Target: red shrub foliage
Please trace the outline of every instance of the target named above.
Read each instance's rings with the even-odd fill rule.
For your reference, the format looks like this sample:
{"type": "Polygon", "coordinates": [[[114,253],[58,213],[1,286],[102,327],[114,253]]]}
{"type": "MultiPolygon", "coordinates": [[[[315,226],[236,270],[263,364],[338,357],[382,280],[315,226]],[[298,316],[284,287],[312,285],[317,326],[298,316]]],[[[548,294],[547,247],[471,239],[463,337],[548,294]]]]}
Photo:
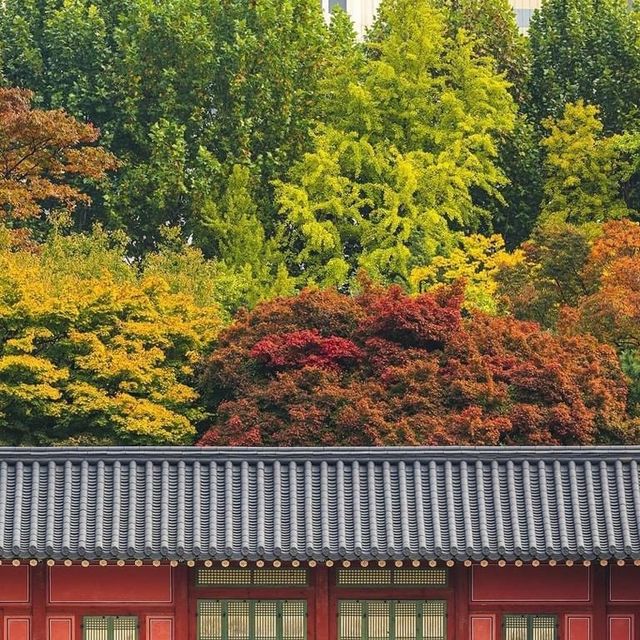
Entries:
{"type": "Polygon", "coordinates": [[[614,350],[586,336],[557,337],[532,323],[477,314],[463,318],[461,289],[455,287],[417,296],[408,296],[399,289],[369,288],[358,296],[345,296],[333,291],[304,291],[300,296],[260,304],[253,312],[243,314],[221,336],[216,349],[205,364],[201,389],[214,418],[199,442],[204,445],[304,445],[581,444],[608,440],[623,432],[627,387],[614,350]]]}

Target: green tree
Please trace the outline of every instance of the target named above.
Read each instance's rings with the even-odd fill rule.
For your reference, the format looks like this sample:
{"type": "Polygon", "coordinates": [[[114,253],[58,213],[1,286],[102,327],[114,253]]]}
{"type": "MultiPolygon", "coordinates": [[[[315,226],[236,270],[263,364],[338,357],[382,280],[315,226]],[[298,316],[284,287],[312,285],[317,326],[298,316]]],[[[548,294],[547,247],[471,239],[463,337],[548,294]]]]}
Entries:
{"type": "Polygon", "coordinates": [[[41,48],[45,3],[38,0],[8,0],[0,5],[0,62],[2,66],[2,75],[7,84],[36,91],[40,94],[45,86],[45,62],[41,48]]]}
{"type": "Polygon", "coordinates": [[[506,307],[505,311],[519,319],[535,321],[548,328],[555,328],[562,308],[574,305],[585,295],[590,292],[590,284],[582,272],[594,238],[600,233],[597,225],[579,226],[556,222],[550,222],[535,228],[530,239],[523,243],[514,260],[502,262],[495,278],[498,283],[498,296],[506,307]]]}
{"type": "Polygon", "coordinates": [[[538,124],[548,117],[561,117],[566,104],[581,100],[599,107],[606,132],[621,132],[638,120],[638,106],[640,98],[640,23],[627,0],[547,0],[532,18],[529,33],[532,55],[531,100],[527,107],[538,124]]]}
{"type": "Polygon", "coordinates": [[[325,124],[316,130],[313,150],[291,169],[288,180],[279,184],[277,198],[287,225],[282,239],[293,269],[309,282],[344,285],[358,268],[364,268],[376,279],[407,282],[412,267],[423,263],[449,242],[451,226],[470,229],[478,226],[487,213],[473,200],[474,189],[494,195],[505,177],[496,165],[496,138],[513,128],[514,106],[505,81],[493,71],[493,62],[476,55],[472,42],[461,32],[454,37],[448,36],[445,16],[427,1],[396,0],[382,5],[379,32],[385,35],[370,44],[367,58],[355,54],[322,86],[333,103],[325,124]]]}
{"type": "Polygon", "coordinates": [[[106,24],[98,8],[86,0],[65,0],[59,7],[51,9],[46,15],[42,36],[42,50],[46,63],[46,85],[42,92],[48,106],[52,108],[63,108],[77,117],[88,118],[98,126],[102,127],[104,133],[109,133],[108,128],[115,116],[113,102],[112,51],[108,45],[106,24]]]}
{"type": "Polygon", "coordinates": [[[529,236],[537,221],[543,196],[543,154],[537,129],[528,116],[521,112],[517,115],[514,129],[506,138],[500,148],[499,164],[508,180],[500,189],[501,199],[487,200],[486,205],[491,212],[492,229],[503,236],[507,247],[514,248],[529,236]]]}
{"type": "Polygon", "coordinates": [[[541,141],[545,152],[545,165],[544,198],[540,219],[545,222],[550,220],[575,224],[602,222],[609,219],[627,216],[631,213],[622,196],[622,183],[633,171],[631,161],[625,156],[623,143],[626,138],[619,134],[603,135],[603,126],[598,117],[598,108],[580,102],[573,104],[566,104],[562,117],[555,121],[548,118],[544,123],[548,135],[541,141]]]}
{"type": "Polygon", "coordinates": [[[494,60],[497,70],[505,75],[510,84],[510,90],[515,99],[520,102],[527,98],[530,64],[530,59],[527,39],[519,30],[511,3],[507,0],[437,0],[436,5],[445,8],[452,35],[462,28],[476,39],[476,49],[479,54],[489,56],[494,60]]]}
{"type": "Polygon", "coordinates": [[[243,165],[250,172],[251,198],[266,236],[272,236],[277,223],[273,202],[273,181],[284,176],[290,164],[300,157],[309,142],[309,130],[317,114],[317,85],[333,57],[320,5],[316,0],[264,0],[259,3],[213,0],[120,0],[111,3],[104,0],[8,0],[0,6],[0,73],[8,82],[35,90],[39,103],[64,109],[101,127],[104,139],[123,163],[111,184],[93,198],[94,206],[77,218],[79,228],[89,228],[95,219],[126,230],[132,241],[131,253],[140,256],[158,245],[167,226],[179,227],[184,237],[208,251],[218,240],[205,234],[215,227],[204,223],[214,209],[203,195],[210,192],[212,200],[227,191],[236,165],[243,165]]]}

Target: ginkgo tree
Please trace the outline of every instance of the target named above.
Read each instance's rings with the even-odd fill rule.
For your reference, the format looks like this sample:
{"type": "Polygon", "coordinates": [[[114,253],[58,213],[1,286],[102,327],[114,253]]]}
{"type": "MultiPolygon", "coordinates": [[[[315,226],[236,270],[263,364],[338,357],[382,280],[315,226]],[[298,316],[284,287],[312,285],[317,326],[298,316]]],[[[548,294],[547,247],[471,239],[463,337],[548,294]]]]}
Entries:
{"type": "Polygon", "coordinates": [[[194,368],[200,354],[209,350],[221,325],[221,312],[214,289],[206,289],[198,278],[192,278],[190,287],[179,286],[184,282],[165,260],[158,260],[140,271],[126,260],[125,241],[96,230],[93,234],[64,236],[56,232],[35,252],[14,249],[5,232],[0,247],[0,443],[7,445],[86,444],[177,444],[190,442],[195,434],[194,424],[204,416],[195,387],[194,368]]]}
{"type": "Polygon", "coordinates": [[[381,5],[378,29],[384,36],[368,43],[364,55],[356,44],[323,85],[326,105],[324,123],[315,130],[312,150],[290,169],[288,179],[279,184],[277,198],[283,220],[282,239],[292,271],[307,281],[325,285],[344,285],[362,267],[377,280],[407,283],[411,269],[445,250],[452,239],[451,228],[474,229],[487,214],[473,196],[476,190],[498,197],[497,188],[505,179],[497,165],[498,137],[513,128],[515,108],[506,83],[489,60],[476,54],[473,41],[460,31],[451,36],[444,13],[426,0],[388,0],[381,5]]]}

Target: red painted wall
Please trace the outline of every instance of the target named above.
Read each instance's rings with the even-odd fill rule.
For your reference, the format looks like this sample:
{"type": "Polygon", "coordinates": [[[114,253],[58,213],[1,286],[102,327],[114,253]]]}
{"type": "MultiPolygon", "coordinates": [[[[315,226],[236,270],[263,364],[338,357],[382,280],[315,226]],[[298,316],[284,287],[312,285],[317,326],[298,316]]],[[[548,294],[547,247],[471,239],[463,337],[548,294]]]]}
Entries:
{"type": "Polygon", "coordinates": [[[580,566],[527,566],[517,567],[513,565],[502,567],[491,565],[486,567],[472,566],[471,602],[538,602],[551,603],[586,602],[590,601],[590,571],[588,567],[580,566]]]}
{"type": "Polygon", "coordinates": [[[470,616],[470,636],[471,640],[494,640],[495,636],[496,620],[494,615],[483,615],[479,614],[470,616]]]}
{"type": "Polygon", "coordinates": [[[640,581],[639,577],[640,571],[638,567],[631,565],[626,565],[621,567],[613,565],[610,569],[610,585],[610,600],[613,602],[640,602],[640,581]]]}
{"type": "Polygon", "coordinates": [[[6,640],[30,640],[30,633],[31,629],[30,618],[24,617],[6,617],[4,627],[6,640]]]}
{"type": "Polygon", "coordinates": [[[28,603],[30,599],[29,578],[29,566],[23,565],[17,567],[10,565],[2,565],[0,568],[0,603],[28,603]]]}
{"type": "Polygon", "coordinates": [[[592,623],[591,616],[585,615],[568,615],[565,619],[565,640],[591,640],[591,629],[592,623]]]}
{"type": "Polygon", "coordinates": [[[148,640],[172,640],[173,636],[173,618],[167,617],[149,617],[147,620],[147,632],[148,640]]]}
{"type": "Polygon", "coordinates": [[[46,567],[41,564],[35,567],[0,566],[0,640],[82,640],[81,624],[83,615],[137,615],[140,622],[140,640],[195,640],[196,630],[195,609],[198,598],[306,598],[308,614],[308,640],[336,640],[337,602],[341,599],[446,599],[449,610],[449,640],[500,640],[502,636],[502,616],[506,613],[547,613],[557,615],[560,629],[559,640],[640,640],[636,621],[640,613],[640,567],[631,566],[517,567],[479,566],[469,569],[459,566],[450,571],[449,586],[441,588],[389,588],[337,587],[335,569],[320,567],[310,570],[310,583],[307,587],[197,588],[192,571],[184,565],[174,568],[167,566],[83,567],[79,565],[46,567]]]}
{"type": "Polygon", "coordinates": [[[157,567],[147,565],[139,567],[129,565],[120,567],[113,565],[84,567],[75,565],[70,567],[56,566],[49,568],[49,602],[57,603],[171,603],[173,599],[172,590],[171,569],[168,565],[157,567]]]}
{"type": "Polygon", "coordinates": [[[609,640],[632,640],[634,636],[634,621],[633,616],[629,615],[624,616],[622,615],[613,615],[608,618],[609,626],[609,640]]]}
{"type": "Polygon", "coordinates": [[[74,640],[74,617],[50,617],[48,620],[48,640],[74,640]]]}

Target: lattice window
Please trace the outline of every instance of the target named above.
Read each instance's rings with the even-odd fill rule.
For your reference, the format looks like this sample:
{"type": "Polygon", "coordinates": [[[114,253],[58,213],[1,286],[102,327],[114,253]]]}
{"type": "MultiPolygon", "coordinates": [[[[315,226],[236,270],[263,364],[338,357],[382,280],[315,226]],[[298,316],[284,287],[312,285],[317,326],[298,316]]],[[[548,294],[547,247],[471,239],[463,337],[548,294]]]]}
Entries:
{"type": "Polygon", "coordinates": [[[306,602],[301,600],[292,601],[280,600],[199,600],[198,605],[198,640],[305,640],[307,623],[306,602]]]}
{"type": "Polygon", "coordinates": [[[514,615],[510,614],[503,617],[504,640],[557,640],[557,617],[550,615],[514,615]]]}
{"type": "Polygon", "coordinates": [[[447,617],[445,601],[372,600],[344,600],[339,602],[338,640],[446,640],[447,617]]]}
{"type": "Polygon", "coordinates": [[[83,640],[138,640],[138,618],[134,616],[85,616],[82,623],[83,633],[83,640]]]}
{"type": "Polygon", "coordinates": [[[356,586],[369,587],[388,586],[411,587],[446,587],[448,583],[448,573],[446,568],[412,568],[366,569],[337,569],[337,586],[356,586]]]}
{"type": "Polygon", "coordinates": [[[307,570],[302,568],[280,568],[276,569],[266,568],[261,569],[255,568],[199,568],[196,573],[196,586],[247,586],[251,585],[260,586],[304,586],[308,584],[308,577],[307,570]]]}

